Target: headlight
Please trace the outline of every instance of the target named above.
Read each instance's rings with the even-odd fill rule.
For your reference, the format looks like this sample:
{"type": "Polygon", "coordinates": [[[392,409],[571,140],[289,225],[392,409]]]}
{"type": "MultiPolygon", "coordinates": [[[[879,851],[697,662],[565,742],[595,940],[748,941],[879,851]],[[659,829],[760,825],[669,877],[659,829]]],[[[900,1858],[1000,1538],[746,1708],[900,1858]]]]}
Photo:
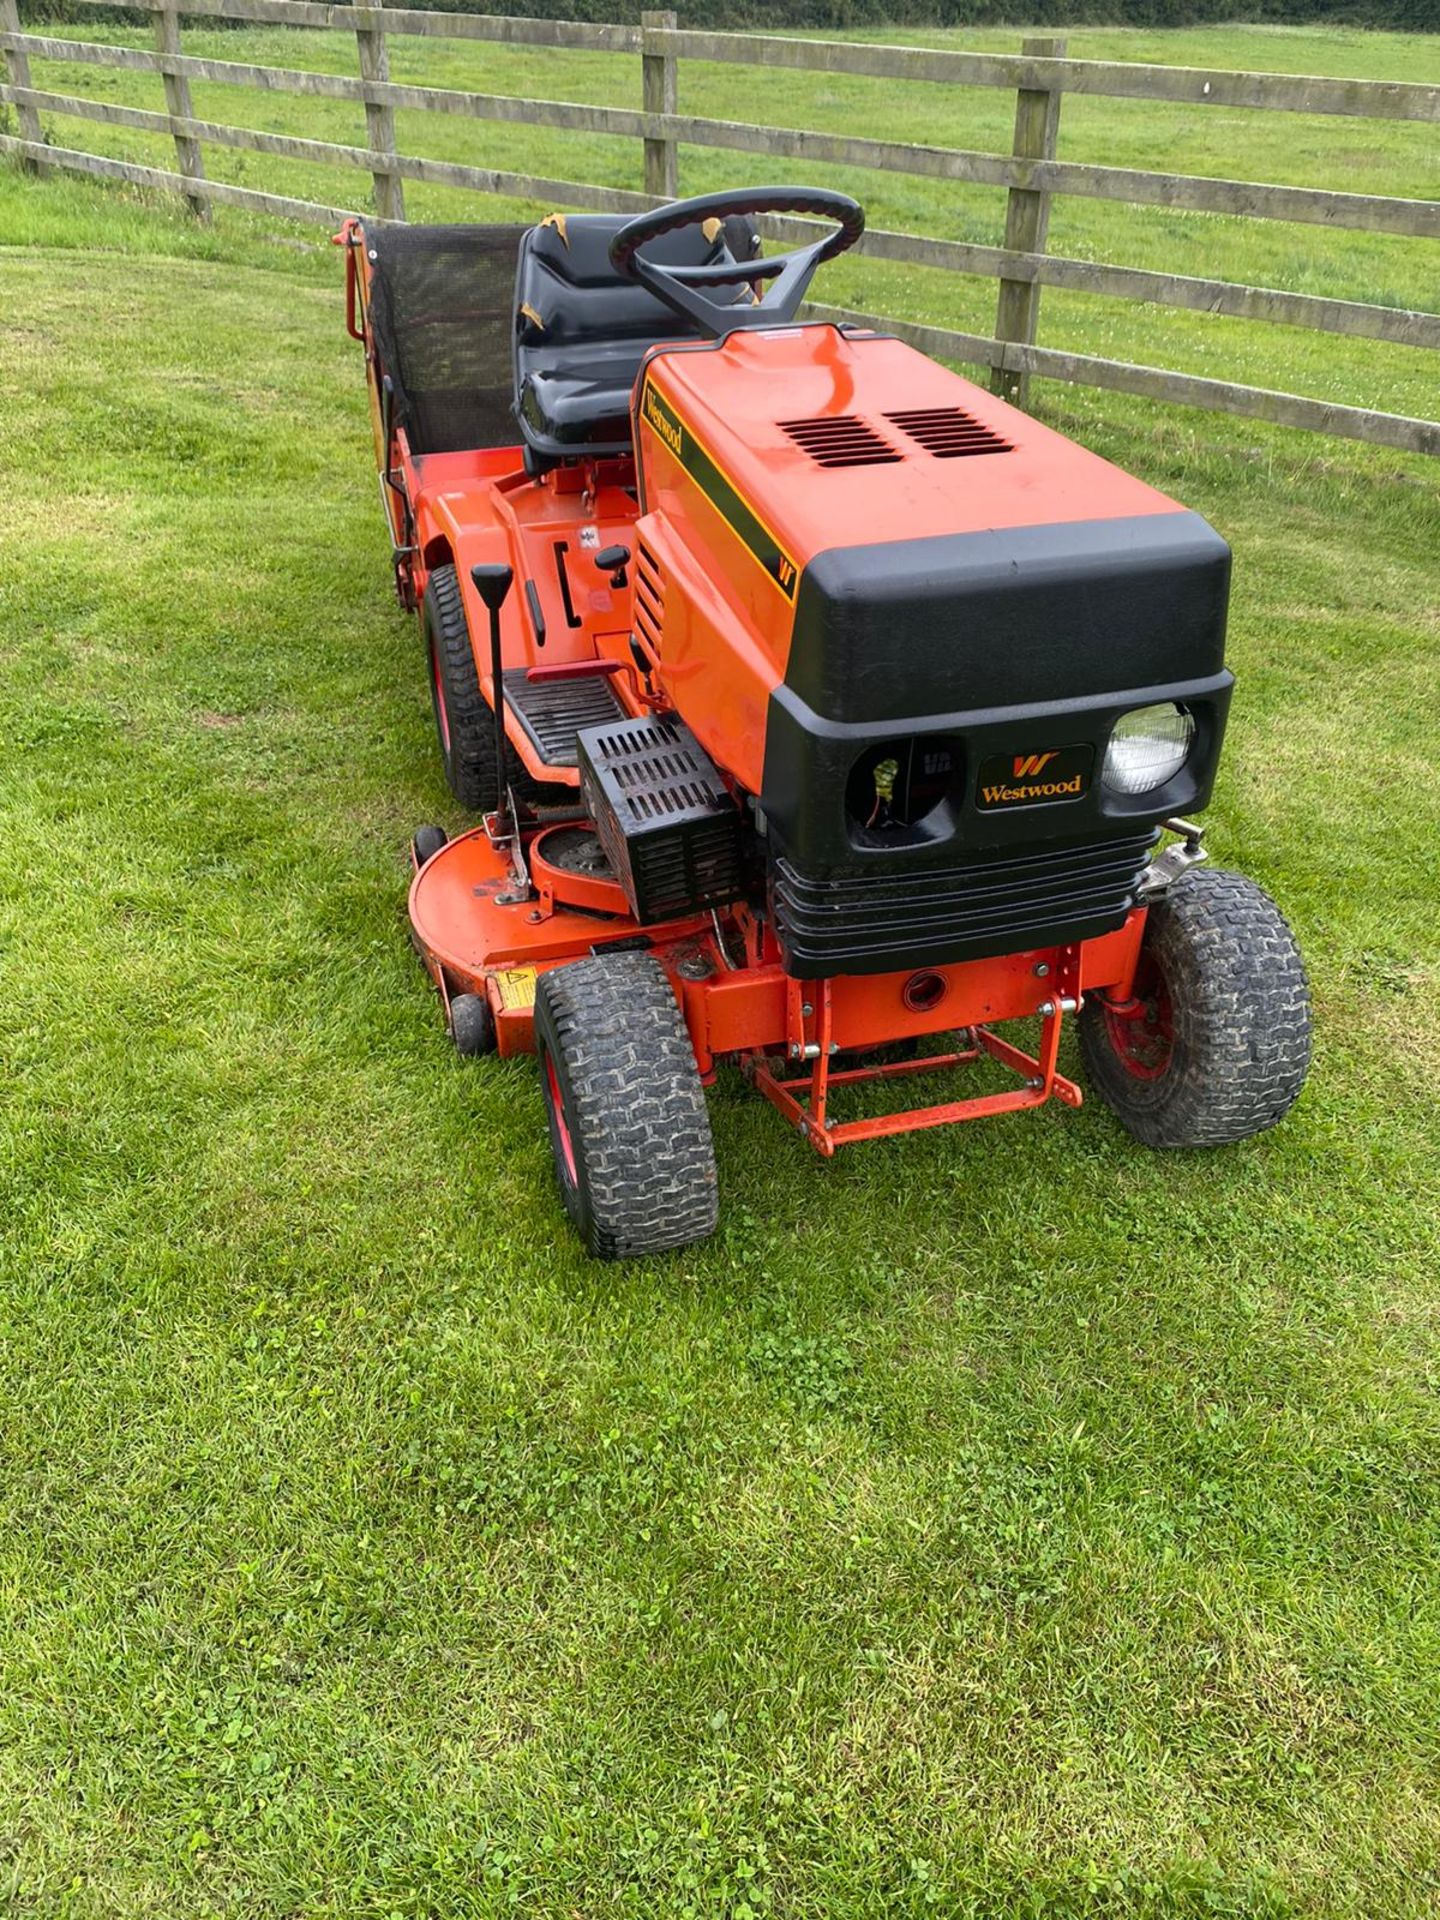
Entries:
{"type": "Polygon", "coordinates": [[[1196,731],[1192,715],[1173,703],[1167,702],[1129,711],[1116,722],[1106,753],[1102,775],[1105,786],[1120,794],[1146,793],[1165,784],[1180,770],[1189,752],[1196,731]]]}

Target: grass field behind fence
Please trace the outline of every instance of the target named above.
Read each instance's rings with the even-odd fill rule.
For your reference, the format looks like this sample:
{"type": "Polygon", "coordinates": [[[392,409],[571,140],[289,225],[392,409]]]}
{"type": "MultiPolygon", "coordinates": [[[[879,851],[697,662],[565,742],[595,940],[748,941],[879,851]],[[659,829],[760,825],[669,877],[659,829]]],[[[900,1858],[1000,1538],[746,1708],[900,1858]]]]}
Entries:
{"type": "MultiPolygon", "coordinates": [[[[1093,1104],[886,1142],[823,1165],[727,1073],[712,1098],[725,1210],[707,1247],[619,1270],[586,1264],[561,1220],[532,1065],[457,1062],[404,935],[405,838],[422,819],[461,824],[438,776],[415,629],[394,607],[370,461],[359,350],[343,337],[340,258],[313,233],[220,210],[208,231],[171,203],[0,168],[0,1788],[0,1911],[25,1916],[463,1917],[1116,1920],[1429,1917],[1440,1899],[1440,1147],[1435,890],[1439,499],[1434,462],[1040,383],[1044,416],[1206,513],[1235,545],[1235,709],[1210,831],[1216,855],[1269,885],[1295,923],[1314,975],[1319,1052],[1310,1091],[1282,1130],[1216,1156],[1152,1157],[1093,1104]]],[[[1315,390],[1424,412],[1389,370],[1423,356],[1220,322],[1245,353],[1316,352],[1315,390]]],[[[1277,67],[1418,73],[1436,42],[1266,34],[1277,67]]],[[[1332,124],[1298,177],[1346,185],[1357,133],[1397,148],[1365,184],[1423,191],[1399,131],[1332,124]]],[[[1165,329],[1165,353],[1210,368],[1211,325],[1115,309],[1115,327],[1165,329]]],[[[1081,104],[1096,156],[1136,158],[1141,114],[1081,104]]],[[[1228,264],[1269,279],[1278,231],[1221,222],[1228,264]]],[[[1159,41],[1184,59],[1258,58],[1240,33],[1159,41]]],[[[1322,245],[1344,263],[1358,240],[1290,230],[1296,285],[1322,245]]],[[[1421,251],[1394,242],[1384,285],[1419,296],[1421,251]]],[[[893,282],[922,318],[949,308],[916,275],[893,282]]],[[[481,208],[417,190],[418,215],[481,208]]]]}
{"type": "MultiPolygon", "coordinates": [[[[1059,156],[1066,160],[1422,198],[1440,195],[1440,144],[1426,125],[1070,96],[1062,104],[1059,156]]],[[[1440,281],[1440,247],[1392,236],[1055,196],[1049,250],[1088,259],[1433,311],[1440,281]]],[[[1437,410],[1436,355],[1422,350],[1049,288],[1043,293],[1040,344],[1433,419],[1437,410]]],[[[1009,153],[1016,105],[1011,91],[679,62],[681,113],[1009,153]]],[[[1440,82],[1440,36],[1238,27],[1166,34],[1087,29],[1068,36],[1075,56],[1440,82]]],[[[388,43],[395,82],[639,108],[639,57],[394,37],[388,43]]],[[[629,188],[641,186],[640,141],[397,110],[397,145],[408,154],[629,188]]],[[[813,180],[857,193],[875,225],[995,246],[1003,242],[1006,190],[813,165],[813,180]]],[[[826,283],[831,303],[989,335],[995,318],[995,281],[859,259],[839,263],[826,283]]],[[[365,145],[363,105],[193,80],[195,116],[326,141],[365,145]]],[[[182,46],[191,55],[357,75],[353,35],[286,29],[227,30],[187,23],[182,46]]],[[[204,165],[213,178],[335,205],[369,205],[370,179],[363,171],[207,146],[204,165]]],[[[35,86],[164,110],[161,78],[33,58],[35,86]]],[[[47,115],[53,141],[173,170],[174,143],[167,137],[47,115]]],[[[682,192],[770,181],[777,167],[760,156],[681,147],[682,192]]],[[[464,219],[470,195],[410,181],[404,190],[411,219],[464,219]]],[[[1019,29],[886,37],[1013,53],[1019,29]]],[[[104,18],[62,34],[153,47],[150,29],[117,29],[104,18]]]]}

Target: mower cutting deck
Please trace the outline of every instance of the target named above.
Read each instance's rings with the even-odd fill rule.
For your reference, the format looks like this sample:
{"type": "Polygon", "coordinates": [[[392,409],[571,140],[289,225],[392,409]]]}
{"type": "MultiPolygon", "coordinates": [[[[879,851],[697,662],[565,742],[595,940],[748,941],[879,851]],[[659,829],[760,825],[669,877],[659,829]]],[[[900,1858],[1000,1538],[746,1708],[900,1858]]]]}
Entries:
{"type": "Polygon", "coordinates": [[[1230,553],[1200,517],[886,335],[795,319],[815,268],[859,238],[864,215],[839,193],[772,188],[702,197],[629,220],[555,215],[534,229],[346,227],[350,328],[367,350],[377,451],[400,600],[420,613],[442,759],[453,794],[480,822],[451,841],[436,827],[416,834],[409,917],[461,1053],[537,1052],[562,1197],[591,1252],[611,1257],[684,1245],[714,1228],[717,1180],[702,1088],[729,1058],[822,1155],[859,1140],[1083,1097],[1058,1067],[1062,1030],[1076,1016],[1087,1078],[1136,1137],[1155,1147],[1223,1144],[1275,1124],[1299,1096],[1310,1055],[1308,991],[1294,939],[1268,896],[1243,877],[1201,869],[1201,830],[1184,817],[1209,799],[1233,681],[1222,659],[1230,553]],[[843,1118],[837,1096],[985,1062],[1005,1070],[1009,1086],[843,1118]],[[753,221],[774,213],[819,215],[834,224],[813,245],[762,258],[753,221]]]}

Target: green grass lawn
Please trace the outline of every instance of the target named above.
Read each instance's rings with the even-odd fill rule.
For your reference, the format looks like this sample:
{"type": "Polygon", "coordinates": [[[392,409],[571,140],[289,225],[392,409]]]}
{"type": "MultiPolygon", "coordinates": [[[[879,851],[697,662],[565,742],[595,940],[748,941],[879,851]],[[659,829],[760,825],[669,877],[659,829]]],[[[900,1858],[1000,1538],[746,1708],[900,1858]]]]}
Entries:
{"type": "MultiPolygon", "coordinates": [[[[724,1199],[720,1236],[688,1254],[616,1270],[584,1262],[561,1218],[532,1064],[459,1063],[405,937],[406,836],[423,819],[459,824],[437,773],[415,629],[394,607],[370,461],[359,350],[343,336],[339,257],[309,233],[223,211],[206,232],[169,204],[0,169],[0,1446],[0,1912],[26,1915],[757,1920],[1431,1916],[1440,1900],[1440,1145],[1435,887],[1439,499],[1433,462],[1046,385],[1044,415],[1207,514],[1234,543],[1236,707],[1210,829],[1216,854],[1270,886],[1297,927],[1314,976],[1319,1052],[1309,1092],[1277,1133],[1205,1158],[1152,1157],[1095,1104],[907,1138],[820,1162],[730,1075],[712,1097],[724,1199]]],[[[1351,376],[1376,349],[1321,343],[1335,398],[1411,403],[1351,376]]],[[[1271,36],[1272,66],[1320,66],[1332,39],[1271,36]]],[[[1333,36],[1342,70],[1400,44],[1333,36]]],[[[1164,43],[1186,59],[1242,46],[1241,33],[1164,43]]],[[[1393,286],[1417,298],[1421,260],[1395,242],[1393,286]]],[[[1354,240],[1291,232],[1296,261],[1354,240]]],[[[1207,325],[1169,320],[1204,358],[1207,325]]]]}

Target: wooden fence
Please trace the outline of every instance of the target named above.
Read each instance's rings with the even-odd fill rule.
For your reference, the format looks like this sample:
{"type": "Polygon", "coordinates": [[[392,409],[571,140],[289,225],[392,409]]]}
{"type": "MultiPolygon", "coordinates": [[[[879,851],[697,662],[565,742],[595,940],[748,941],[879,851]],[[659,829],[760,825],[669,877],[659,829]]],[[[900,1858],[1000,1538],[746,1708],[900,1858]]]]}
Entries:
{"type": "MultiPolygon", "coordinates": [[[[1440,124],[1440,86],[1073,60],[1060,40],[1026,39],[1019,54],[993,54],[677,29],[674,13],[653,11],[631,26],[268,0],[89,0],[98,7],[128,6],[154,15],[155,50],[22,32],[15,0],[0,0],[0,44],[9,74],[0,101],[16,109],[19,135],[0,134],[0,149],[34,168],[56,167],[182,193],[201,218],[214,202],[329,224],[360,208],[302,201],[206,178],[202,150],[208,144],[368,171],[379,217],[402,221],[407,179],[587,209],[637,212],[678,193],[680,143],[783,159],[802,175],[807,164],[835,164],[1008,189],[1003,246],[991,246],[870,228],[860,246],[868,256],[998,280],[995,333],[979,335],[815,305],[813,314],[876,324],[939,356],[986,370],[993,388],[1024,404],[1031,375],[1133,393],[1433,455],[1440,454],[1440,423],[1039,345],[1040,289],[1051,286],[1433,349],[1440,348],[1440,314],[1082,260],[1047,251],[1049,208],[1055,194],[1440,239],[1440,202],[1076,163],[1057,158],[1061,101],[1070,94],[1440,124]],[[1014,91],[1017,105],[1010,153],[968,151],[687,116],[678,111],[682,59],[1014,91]],[[641,107],[633,110],[392,83],[386,54],[389,36],[415,36],[638,55],[641,107]],[[408,155],[396,147],[396,108],[632,138],[643,144],[643,193],[408,155]],[[195,118],[190,79],[354,102],[365,107],[367,145],[350,147],[195,118]],[[356,40],[356,77],[189,56],[181,50],[181,16],[346,32],[356,40]],[[30,55],[162,76],[164,113],[34,87],[30,55]],[[174,172],[46,143],[41,115],[46,111],[171,136],[176,152],[174,172]]],[[[809,222],[771,222],[779,238],[810,237],[809,222]]]]}

